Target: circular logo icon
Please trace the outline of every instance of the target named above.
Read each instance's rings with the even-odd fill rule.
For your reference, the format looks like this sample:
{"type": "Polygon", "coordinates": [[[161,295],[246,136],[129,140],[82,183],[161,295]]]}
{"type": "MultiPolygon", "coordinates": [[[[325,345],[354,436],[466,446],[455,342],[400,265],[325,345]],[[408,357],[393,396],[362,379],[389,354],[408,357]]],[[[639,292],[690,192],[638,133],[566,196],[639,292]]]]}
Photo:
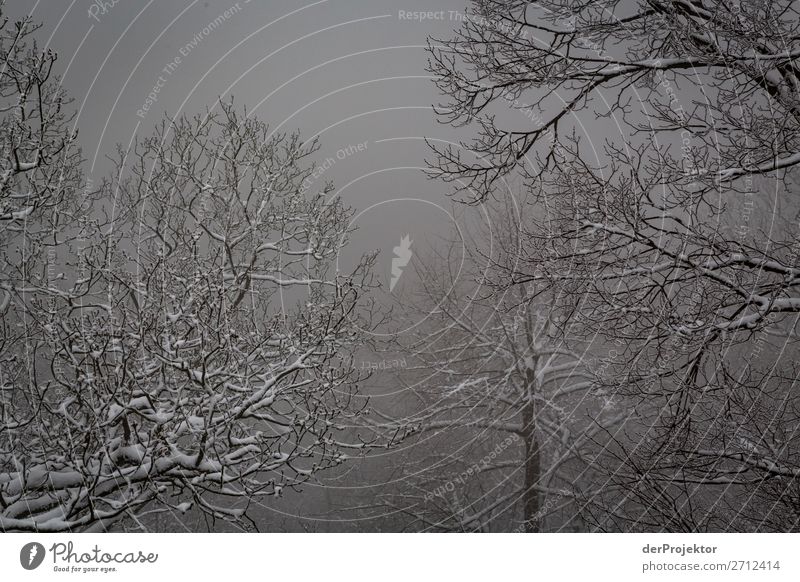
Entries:
{"type": "Polygon", "coordinates": [[[37,542],[30,542],[23,546],[20,552],[20,562],[23,568],[27,570],[33,570],[40,566],[45,557],[45,549],[43,545],[37,542]]]}

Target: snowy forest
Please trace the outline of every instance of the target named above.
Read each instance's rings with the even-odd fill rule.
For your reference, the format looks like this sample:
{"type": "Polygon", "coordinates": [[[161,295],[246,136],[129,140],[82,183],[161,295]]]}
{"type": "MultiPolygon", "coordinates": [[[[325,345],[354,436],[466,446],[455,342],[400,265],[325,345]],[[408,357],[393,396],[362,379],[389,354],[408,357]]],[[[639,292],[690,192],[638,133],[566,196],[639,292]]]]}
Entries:
{"type": "Polygon", "coordinates": [[[800,8],[790,0],[466,0],[406,10],[385,2],[346,14],[324,7],[226,5],[192,9],[156,20],[151,35],[125,51],[126,26],[144,27],[136,9],[97,2],[62,15],[6,1],[0,22],[0,532],[800,532],[800,179],[800,8]],[[315,49],[289,58],[318,29],[315,49]],[[96,38],[115,50],[80,51],[96,38]],[[131,67],[106,66],[123,52],[131,67]]]}

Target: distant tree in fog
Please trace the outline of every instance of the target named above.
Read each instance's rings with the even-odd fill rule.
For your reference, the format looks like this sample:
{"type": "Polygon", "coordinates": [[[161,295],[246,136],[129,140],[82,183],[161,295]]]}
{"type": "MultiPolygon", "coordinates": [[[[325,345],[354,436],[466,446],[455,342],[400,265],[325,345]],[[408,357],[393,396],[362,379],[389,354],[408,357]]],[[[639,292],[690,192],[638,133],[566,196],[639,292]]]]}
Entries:
{"type": "Polygon", "coordinates": [[[567,336],[571,312],[557,307],[550,292],[535,294],[533,284],[495,292],[486,282],[486,274],[505,269],[515,260],[520,241],[518,220],[510,206],[491,213],[491,228],[476,233],[466,244],[466,257],[461,256],[459,244],[451,242],[431,256],[419,258],[415,264],[419,287],[405,300],[405,317],[423,322],[412,331],[398,335],[399,348],[413,363],[398,375],[406,386],[404,401],[417,401],[415,413],[394,422],[413,431],[414,438],[407,443],[410,451],[400,492],[387,492],[391,506],[412,516],[410,528],[458,531],[552,531],[579,526],[575,500],[589,493],[580,489],[594,486],[591,467],[598,451],[594,441],[623,420],[626,414],[614,401],[594,392],[594,370],[584,363],[586,343],[567,336]]]}

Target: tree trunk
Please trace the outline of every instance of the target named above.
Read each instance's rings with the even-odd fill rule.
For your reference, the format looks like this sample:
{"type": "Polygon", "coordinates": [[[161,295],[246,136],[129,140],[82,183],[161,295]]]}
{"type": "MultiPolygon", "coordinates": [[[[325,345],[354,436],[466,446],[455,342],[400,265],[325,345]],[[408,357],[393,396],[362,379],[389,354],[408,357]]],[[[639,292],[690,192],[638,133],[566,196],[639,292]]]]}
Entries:
{"type": "Polygon", "coordinates": [[[539,483],[540,475],[540,458],[539,447],[536,437],[535,408],[533,398],[529,398],[524,407],[522,415],[525,453],[524,472],[523,507],[524,532],[540,532],[539,497],[536,487],[539,483]]]}

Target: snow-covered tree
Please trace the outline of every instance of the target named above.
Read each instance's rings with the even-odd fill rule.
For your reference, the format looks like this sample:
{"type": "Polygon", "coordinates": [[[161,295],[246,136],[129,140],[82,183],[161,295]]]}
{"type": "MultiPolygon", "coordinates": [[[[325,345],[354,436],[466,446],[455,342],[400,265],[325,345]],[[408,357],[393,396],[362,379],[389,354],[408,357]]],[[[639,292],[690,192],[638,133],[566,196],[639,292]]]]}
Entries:
{"type": "Polygon", "coordinates": [[[585,297],[582,320],[596,331],[631,337],[652,336],[661,342],[677,336],[699,356],[707,342],[753,331],[799,312],[797,255],[799,205],[792,203],[794,186],[782,178],[798,157],[800,133],[798,71],[800,21],[791,2],[653,1],[643,2],[548,0],[540,2],[477,0],[459,37],[432,51],[431,69],[450,101],[441,113],[453,122],[480,122],[481,136],[468,148],[478,156],[473,161],[454,147],[441,150],[435,172],[483,199],[491,193],[498,179],[518,169],[543,210],[525,229],[528,239],[512,281],[554,281],[585,297]],[[761,175],[774,177],[774,203],[765,202],[764,182],[753,183],[761,175]],[[760,231],[755,214],[767,211],[775,221],[760,231]],[[498,119],[498,109],[518,112],[498,119]]]}
{"type": "Polygon", "coordinates": [[[28,280],[10,287],[11,305],[3,321],[8,340],[1,345],[4,365],[0,454],[0,531],[102,531],[125,519],[125,527],[147,529],[153,513],[171,512],[227,521],[237,528],[257,528],[250,515],[251,508],[298,486],[368,446],[350,429],[367,403],[357,392],[359,377],[350,355],[362,342],[361,297],[369,283],[369,256],[346,275],[335,270],[336,255],[347,242],[351,215],[327,185],[316,192],[300,187],[312,171],[316,143],[303,143],[298,135],[272,133],[264,123],[239,111],[230,102],[204,115],[167,120],[116,158],[117,170],[97,189],[92,210],[75,226],[80,236],[56,241],[64,275],[49,281],[28,268],[28,280]]]}
{"type": "MultiPolygon", "coordinates": [[[[606,388],[629,399],[641,416],[640,426],[621,436],[612,474],[621,477],[616,460],[628,467],[619,490],[609,484],[609,497],[637,482],[652,488],[619,523],[664,524],[652,497],[663,494],[664,507],[712,514],[704,523],[727,523],[710,487],[739,472],[739,481],[767,478],[774,488],[771,504],[791,499],[798,483],[795,439],[773,442],[768,429],[751,448],[733,435],[759,425],[793,431],[792,414],[777,414],[771,423],[728,412],[749,401],[765,407],[766,391],[774,401],[794,406],[790,362],[796,349],[800,296],[798,205],[793,172],[800,159],[800,34],[797,8],[791,1],[651,0],[582,2],[573,0],[474,0],[470,16],[456,38],[431,47],[430,68],[448,101],[439,109],[443,118],[456,124],[475,124],[480,135],[462,148],[439,148],[432,172],[454,183],[475,201],[503,191],[501,180],[512,174],[520,175],[537,208],[523,227],[520,259],[497,280],[508,285],[543,285],[553,290],[558,301],[575,308],[575,330],[616,346],[604,372],[606,388]],[[783,359],[765,359],[766,345],[777,345],[783,359]],[[669,488],[680,482],[685,492],[673,498],[669,488]]],[[[756,515],[764,505],[747,507],[756,515]]]]}

